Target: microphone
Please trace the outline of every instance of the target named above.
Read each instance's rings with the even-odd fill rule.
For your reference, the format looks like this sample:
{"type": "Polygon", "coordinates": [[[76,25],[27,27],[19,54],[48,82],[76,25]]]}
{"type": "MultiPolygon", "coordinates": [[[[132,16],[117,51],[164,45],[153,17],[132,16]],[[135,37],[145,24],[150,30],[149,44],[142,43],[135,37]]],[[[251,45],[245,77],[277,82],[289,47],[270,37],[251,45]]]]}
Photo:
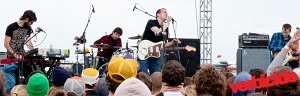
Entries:
{"type": "Polygon", "coordinates": [[[172,22],[176,22],[174,18],[172,18],[172,22]]]}
{"type": "Polygon", "coordinates": [[[138,3],[135,3],[133,10],[133,12],[136,8],[136,4],[138,3]]]}
{"type": "Polygon", "coordinates": [[[34,31],[39,32],[46,32],[44,30],[39,27],[36,27],[38,28],[34,31]]]}
{"type": "Polygon", "coordinates": [[[95,10],[93,4],[92,7],[92,12],[95,13],[95,10]]]}

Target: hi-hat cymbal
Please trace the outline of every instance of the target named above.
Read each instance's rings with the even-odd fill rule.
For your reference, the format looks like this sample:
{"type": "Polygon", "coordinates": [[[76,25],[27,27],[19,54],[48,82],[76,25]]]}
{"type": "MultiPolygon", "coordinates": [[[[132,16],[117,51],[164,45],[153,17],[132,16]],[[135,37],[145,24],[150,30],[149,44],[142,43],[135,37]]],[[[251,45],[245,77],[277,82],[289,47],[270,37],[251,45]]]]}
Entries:
{"type": "Polygon", "coordinates": [[[133,36],[128,38],[129,39],[142,39],[142,36],[138,35],[137,36],[133,36]]]}

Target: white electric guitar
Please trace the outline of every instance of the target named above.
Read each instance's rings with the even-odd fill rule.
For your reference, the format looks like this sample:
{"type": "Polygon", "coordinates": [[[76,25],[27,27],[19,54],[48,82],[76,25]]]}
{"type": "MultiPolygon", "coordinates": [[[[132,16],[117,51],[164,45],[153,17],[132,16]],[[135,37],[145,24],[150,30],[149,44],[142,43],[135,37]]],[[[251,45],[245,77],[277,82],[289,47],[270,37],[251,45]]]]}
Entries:
{"type": "Polygon", "coordinates": [[[179,47],[165,48],[163,49],[163,41],[155,43],[148,40],[144,40],[140,42],[138,46],[138,52],[137,54],[139,59],[141,60],[145,60],[150,57],[152,57],[159,58],[160,56],[160,51],[162,50],[184,50],[191,51],[195,51],[197,50],[193,47],[186,45],[188,46],[183,47],[179,47]]]}

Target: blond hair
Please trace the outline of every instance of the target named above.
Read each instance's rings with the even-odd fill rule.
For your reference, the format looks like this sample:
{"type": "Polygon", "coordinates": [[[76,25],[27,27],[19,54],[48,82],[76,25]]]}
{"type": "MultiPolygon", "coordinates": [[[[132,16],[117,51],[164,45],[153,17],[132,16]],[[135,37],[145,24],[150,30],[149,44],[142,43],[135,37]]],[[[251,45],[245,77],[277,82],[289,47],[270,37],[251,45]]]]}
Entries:
{"type": "Polygon", "coordinates": [[[27,93],[26,89],[26,85],[17,85],[13,87],[10,93],[11,96],[28,96],[27,93]]]}
{"type": "Polygon", "coordinates": [[[65,96],[65,94],[62,87],[50,87],[49,92],[48,90],[47,96],[65,96]]]}

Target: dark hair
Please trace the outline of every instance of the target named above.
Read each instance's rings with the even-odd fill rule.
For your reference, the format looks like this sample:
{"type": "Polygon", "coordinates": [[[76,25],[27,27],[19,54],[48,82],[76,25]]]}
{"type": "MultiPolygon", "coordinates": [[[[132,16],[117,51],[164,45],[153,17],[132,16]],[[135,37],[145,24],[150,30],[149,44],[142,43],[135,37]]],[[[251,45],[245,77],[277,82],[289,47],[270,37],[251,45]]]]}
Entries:
{"type": "Polygon", "coordinates": [[[152,89],[152,82],[149,75],[146,74],[142,72],[139,72],[136,77],[136,78],[140,80],[144,83],[145,83],[151,92],[152,89]]]}
{"type": "Polygon", "coordinates": [[[85,84],[85,87],[88,89],[94,89],[96,82],[95,84],[89,85],[90,84],[85,84]]]}
{"type": "Polygon", "coordinates": [[[32,10],[26,10],[21,17],[20,20],[25,20],[27,17],[29,20],[30,21],[37,21],[37,18],[35,14],[32,10]]]}
{"type": "Polygon", "coordinates": [[[105,81],[106,81],[106,85],[107,85],[109,91],[113,93],[115,93],[115,92],[117,88],[117,87],[121,84],[114,81],[107,75],[105,81]]]}
{"type": "Polygon", "coordinates": [[[227,78],[226,83],[226,87],[225,96],[231,96],[232,95],[232,91],[229,85],[230,83],[234,83],[235,76],[234,76],[227,78]]]}
{"type": "Polygon", "coordinates": [[[69,92],[65,95],[70,96],[78,96],[73,92],[69,92]]]}
{"type": "Polygon", "coordinates": [[[112,31],[117,33],[121,35],[122,35],[123,31],[120,27],[116,27],[116,28],[112,31]]]}
{"type": "Polygon", "coordinates": [[[162,69],[162,82],[164,82],[168,84],[167,86],[177,86],[181,84],[182,83],[184,83],[185,75],[185,69],[179,62],[174,60],[171,60],[169,61],[165,64],[164,65],[162,69]]]}
{"type": "Polygon", "coordinates": [[[193,80],[196,87],[196,91],[198,95],[209,94],[213,95],[214,96],[223,96],[225,92],[225,76],[220,72],[216,70],[215,69],[210,63],[208,67],[204,67],[197,71],[195,75],[193,76],[193,80]],[[213,67],[210,67],[211,66],[213,67]]]}
{"type": "MultiPolygon", "coordinates": [[[[264,70],[258,68],[254,68],[250,70],[249,73],[250,75],[256,77],[254,78],[259,78],[261,74],[264,74],[266,76],[267,75],[264,71],[264,70]]],[[[255,92],[261,92],[265,93],[267,90],[267,88],[266,88],[262,87],[264,88],[261,88],[257,89],[259,88],[255,89],[255,92]]]]}
{"type": "Polygon", "coordinates": [[[290,32],[292,27],[290,24],[286,23],[287,24],[283,24],[282,29],[290,29],[290,32]]]}

